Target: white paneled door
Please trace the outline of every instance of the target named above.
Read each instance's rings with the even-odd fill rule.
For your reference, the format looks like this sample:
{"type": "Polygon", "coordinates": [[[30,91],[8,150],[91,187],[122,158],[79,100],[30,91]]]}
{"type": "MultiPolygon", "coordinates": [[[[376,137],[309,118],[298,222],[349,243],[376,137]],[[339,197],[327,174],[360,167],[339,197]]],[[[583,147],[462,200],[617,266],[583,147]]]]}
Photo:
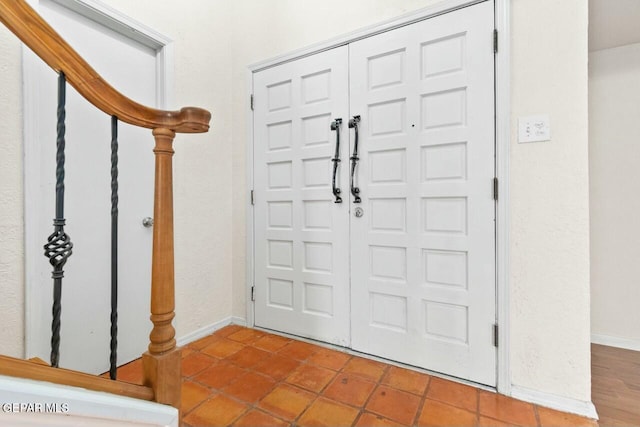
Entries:
{"type": "Polygon", "coordinates": [[[256,325],[348,346],[356,350],[489,385],[496,385],[496,352],[492,338],[496,304],[495,278],[494,117],[493,3],[489,1],[366,38],[342,47],[256,73],[253,81],[256,99],[254,162],[256,200],[255,217],[255,247],[256,325]],[[330,120],[343,117],[341,162],[337,181],[341,188],[342,204],[333,203],[331,159],[337,133],[330,129],[330,120]],[[308,132],[304,120],[326,115],[318,134],[308,132]],[[324,109],[306,111],[305,90],[318,94],[309,105],[324,109]],[[324,76],[322,89],[308,84],[310,76],[324,76]],[[357,129],[347,127],[347,121],[355,116],[357,129]]]}
{"type": "MultiPolygon", "coordinates": [[[[256,73],[254,78],[255,98],[254,133],[255,249],[255,317],[256,325],[345,346],[349,345],[349,233],[348,198],[342,203],[334,203],[333,186],[333,161],[338,130],[331,131],[331,123],[336,118],[346,118],[348,110],[348,51],[346,46],[256,73]]],[[[335,184],[346,190],[346,173],[339,168],[335,184]]],[[[341,144],[342,157],[347,156],[348,144],[341,144]]],[[[342,137],[348,133],[340,128],[342,137]]]]}
{"type": "Polygon", "coordinates": [[[489,385],[495,385],[495,349],[492,338],[495,315],[495,255],[493,181],[494,175],[494,110],[492,34],[493,10],[490,1],[362,40],[350,45],[351,113],[361,115],[358,174],[363,217],[351,216],[351,303],[352,345],[354,349],[489,385]]]}

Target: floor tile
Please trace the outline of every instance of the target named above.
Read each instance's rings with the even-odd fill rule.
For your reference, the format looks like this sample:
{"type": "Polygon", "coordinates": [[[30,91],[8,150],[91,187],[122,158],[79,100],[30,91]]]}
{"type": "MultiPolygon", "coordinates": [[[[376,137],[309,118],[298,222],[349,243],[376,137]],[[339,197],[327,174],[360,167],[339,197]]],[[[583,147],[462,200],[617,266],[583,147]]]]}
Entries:
{"type": "MultiPolygon", "coordinates": [[[[458,426],[477,425],[483,427],[536,426],[538,421],[542,426],[598,426],[595,421],[537,406],[410,370],[351,355],[338,351],[246,328],[229,326],[183,348],[183,378],[181,407],[184,427],[193,427],[223,425],[228,426],[343,426],[352,425],[360,427],[393,426],[458,426]]],[[[142,366],[139,360],[119,368],[119,380],[142,382],[142,366]]]]}
{"type": "Polygon", "coordinates": [[[214,335],[221,337],[226,337],[238,331],[248,329],[248,328],[237,325],[229,325],[225,327],[220,329],[215,332],[214,331],[214,335]]]}
{"type": "MultiPolygon", "coordinates": [[[[479,421],[478,426],[481,427],[513,427],[513,424],[498,420],[486,417],[481,415],[479,421]]],[[[561,426],[556,426],[559,427],[561,426]]]]}
{"type": "Polygon", "coordinates": [[[192,376],[200,372],[206,368],[218,363],[219,360],[199,352],[194,352],[182,359],[182,374],[183,378],[192,376]]]}
{"type": "Polygon", "coordinates": [[[213,334],[200,339],[188,344],[186,348],[193,350],[200,350],[210,345],[215,342],[220,340],[223,337],[213,334]]]}
{"type": "Polygon", "coordinates": [[[280,354],[286,354],[288,357],[299,360],[304,360],[321,349],[321,347],[304,342],[298,341],[294,341],[281,348],[279,351],[280,354]]]}
{"type": "Polygon", "coordinates": [[[247,406],[222,395],[217,395],[207,401],[188,414],[184,419],[185,422],[193,426],[227,426],[249,408],[247,406]]]}
{"type": "Polygon", "coordinates": [[[198,405],[212,396],[210,389],[199,384],[189,381],[183,381],[182,385],[181,402],[181,410],[183,414],[186,414],[198,405]]]}
{"type": "Polygon", "coordinates": [[[302,364],[286,378],[286,382],[293,384],[313,392],[319,393],[333,378],[336,374],[336,372],[329,369],[308,364],[302,364]]]}
{"type": "Polygon", "coordinates": [[[351,426],[360,412],[356,409],[328,399],[320,397],[307,409],[297,422],[297,425],[313,427],[336,427],[351,426]]]}
{"type": "Polygon", "coordinates": [[[392,420],[409,426],[413,421],[417,412],[421,400],[418,396],[383,385],[379,385],[374,391],[366,406],[368,411],[381,415],[392,420]]]}
{"type": "Polygon", "coordinates": [[[344,372],[364,377],[376,382],[379,381],[384,373],[386,366],[382,363],[358,357],[353,357],[345,366],[343,369],[344,372]]]}
{"type": "Polygon", "coordinates": [[[143,374],[142,359],[136,359],[136,360],[121,366],[117,368],[116,377],[117,375],[117,380],[137,384],[143,384],[143,380],[144,376],[143,374]]]}
{"type": "Polygon", "coordinates": [[[418,426],[454,426],[458,427],[473,426],[477,426],[477,414],[440,402],[428,399],[426,399],[417,423],[418,426]]]}
{"type": "Polygon", "coordinates": [[[238,378],[246,371],[232,364],[225,361],[222,361],[211,367],[206,369],[192,378],[193,380],[209,387],[219,389],[227,385],[238,378]]]}
{"type": "Polygon", "coordinates": [[[594,420],[572,414],[556,411],[552,409],[541,407],[537,407],[541,427],[568,426],[580,426],[597,427],[598,423],[594,420]]]}
{"type": "Polygon", "coordinates": [[[492,418],[500,420],[517,425],[526,426],[537,425],[537,422],[532,404],[520,401],[501,395],[484,391],[480,391],[479,408],[480,414],[492,418]]]}
{"type": "Polygon", "coordinates": [[[276,380],[281,380],[289,375],[300,365],[300,361],[278,354],[274,354],[274,355],[266,359],[262,362],[254,366],[253,370],[269,376],[276,380]]]}
{"type": "Polygon", "coordinates": [[[248,412],[237,420],[233,425],[235,427],[257,427],[261,426],[280,427],[286,427],[290,425],[290,423],[284,421],[259,410],[253,409],[248,412]]]}
{"type": "Polygon", "coordinates": [[[195,350],[187,345],[188,346],[185,346],[181,347],[181,358],[183,359],[192,354],[196,352],[198,350],[195,350]]]}
{"type": "Polygon", "coordinates": [[[394,366],[391,366],[383,378],[382,383],[389,385],[395,388],[415,394],[422,395],[426,389],[430,379],[429,375],[394,366]]]}
{"type": "Polygon", "coordinates": [[[271,413],[288,421],[292,421],[300,415],[309,405],[314,399],[316,395],[296,387],[285,384],[281,384],[272,391],[258,403],[259,407],[271,413]]]}
{"type": "Polygon", "coordinates": [[[264,336],[266,336],[264,332],[254,329],[250,329],[246,328],[248,329],[243,329],[233,333],[227,336],[227,338],[236,341],[241,342],[247,344],[251,343],[264,336]]]}
{"type": "Polygon", "coordinates": [[[231,356],[245,347],[245,345],[241,343],[224,338],[214,342],[206,347],[200,350],[203,353],[215,357],[222,359],[231,356]]]}
{"type": "Polygon", "coordinates": [[[308,358],[307,362],[322,366],[337,371],[343,368],[346,363],[350,360],[352,356],[348,354],[330,349],[323,348],[308,358]]]}
{"type": "Polygon", "coordinates": [[[259,339],[252,343],[253,346],[267,351],[274,352],[279,350],[291,342],[291,340],[287,338],[276,335],[267,334],[267,335],[260,337],[259,339]]]}
{"type": "Polygon", "coordinates": [[[350,374],[340,373],[324,391],[323,395],[331,399],[349,404],[355,406],[360,406],[364,405],[374,389],[376,385],[375,383],[363,378],[350,374]]]}
{"type": "Polygon", "coordinates": [[[273,379],[253,372],[247,372],[241,376],[233,383],[225,387],[222,391],[227,394],[240,400],[250,403],[254,403],[262,398],[273,389],[276,383],[273,379]]]}
{"type": "Polygon", "coordinates": [[[245,368],[249,368],[263,361],[271,355],[269,352],[252,347],[248,346],[243,348],[237,352],[227,358],[226,360],[239,366],[245,368]]]}
{"type": "Polygon", "coordinates": [[[353,426],[358,427],[402,427],[403,425],[378,415],[368,412],[364,412],[353,426]]]}
{"type": "Polygon", "coordinates": [[[478,389],[476,388],[439,378],[433,377],[431,381],[427,395],[427,398],[440,401],[475,413],[478,409],[478,389]]]}

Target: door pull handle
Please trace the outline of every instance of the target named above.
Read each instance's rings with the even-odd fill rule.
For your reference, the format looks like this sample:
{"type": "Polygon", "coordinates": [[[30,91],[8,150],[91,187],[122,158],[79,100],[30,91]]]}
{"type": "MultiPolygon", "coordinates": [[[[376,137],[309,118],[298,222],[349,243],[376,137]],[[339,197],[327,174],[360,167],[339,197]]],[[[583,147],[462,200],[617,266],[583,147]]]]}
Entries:
{"type": "Polygon", "coordinates": [[[333,164],[332,185],[332,192],[335,197],[334,203],[342,203],[342,199],[340,196],[341,191],[336,182],[336,177],[340,161],[340,130],[342,119],[337,117],[331,124],[331,130],[336,132],[335,154],[332,160],[333,164]]]}
{"type": "Polygon", "coordinates": [[[353,203],[361,203],[361,199],[359,196],[360,191],[359,187],[355,185],[355,173],[357,165],[359,159],[358,155],[359,129],[360,115],[354,116],[349,120],[348,124],[349,128],[354,128],[354,139],[353,152],[350,158],[351,162],[350,185],[351,194],[352,194],[354,198],[353,203]]]}

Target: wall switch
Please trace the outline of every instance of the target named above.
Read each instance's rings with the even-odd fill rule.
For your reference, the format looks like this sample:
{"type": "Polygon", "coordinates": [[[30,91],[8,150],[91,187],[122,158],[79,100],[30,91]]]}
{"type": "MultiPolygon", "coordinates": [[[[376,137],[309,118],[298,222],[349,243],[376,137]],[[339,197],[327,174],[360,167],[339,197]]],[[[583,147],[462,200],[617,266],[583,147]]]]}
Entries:
{"type": "Polygon", "coordinates": [[[551,133],[549,115],[537,115],[535,116],[520,117],[518,127],[518,142],[521,143],[548,141],[551,139],[551,133]]]}

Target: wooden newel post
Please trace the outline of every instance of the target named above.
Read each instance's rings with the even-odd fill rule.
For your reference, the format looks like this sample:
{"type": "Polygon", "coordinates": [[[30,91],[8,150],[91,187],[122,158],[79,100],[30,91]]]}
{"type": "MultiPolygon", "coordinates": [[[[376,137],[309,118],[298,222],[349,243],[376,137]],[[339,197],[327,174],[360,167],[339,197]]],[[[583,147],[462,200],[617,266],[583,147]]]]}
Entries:
{"type": "Polygon", "coordinates": [[[174,152],[172,144],[176,133],[170,129],[159,128],[153,130],[155,141],[155,180],[151,297],[151,320],[153,324],[148,349],[143,355],[144,384],[153,388],[156,402],[171,405],[179,409],[181,396],[181,350],[176,347],[175,332],[172,322],[175,315],[174,262],[172,157],[174,152]]]}

